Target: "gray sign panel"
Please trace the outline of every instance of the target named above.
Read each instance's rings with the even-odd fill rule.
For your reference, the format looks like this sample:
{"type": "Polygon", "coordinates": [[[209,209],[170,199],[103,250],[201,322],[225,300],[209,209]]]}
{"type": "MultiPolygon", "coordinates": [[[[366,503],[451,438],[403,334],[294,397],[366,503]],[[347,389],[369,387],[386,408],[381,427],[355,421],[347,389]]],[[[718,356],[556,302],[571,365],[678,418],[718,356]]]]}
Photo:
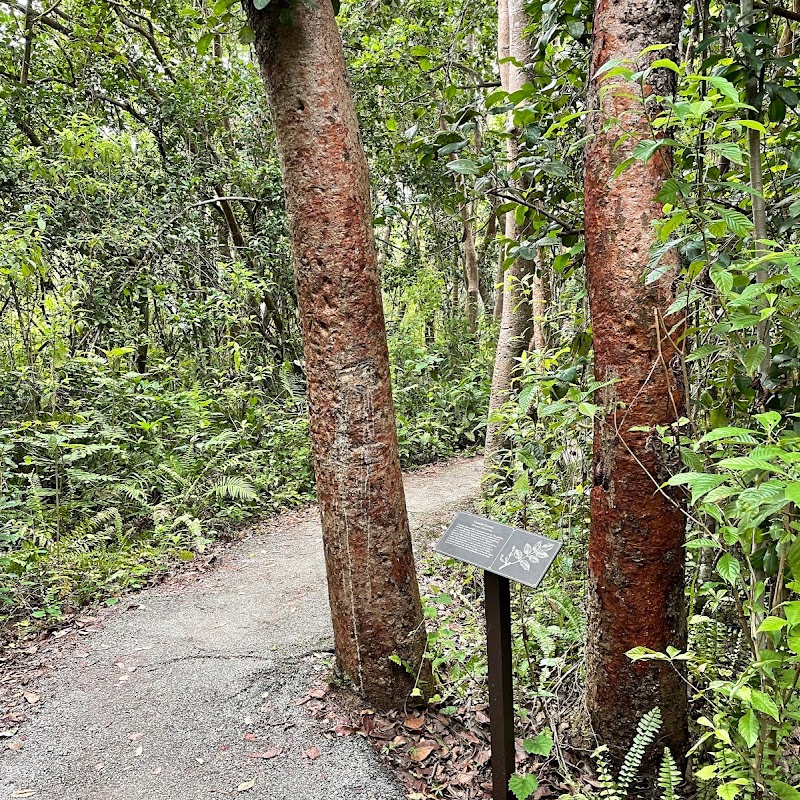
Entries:
{"type": "Polygon", "coordinates": [[[494,573],[533,587],[538,585],[554,560],[561,546],[561,542],[468,513],[460,512],[435,547],[436,552],[453,557],[494,573]]]}

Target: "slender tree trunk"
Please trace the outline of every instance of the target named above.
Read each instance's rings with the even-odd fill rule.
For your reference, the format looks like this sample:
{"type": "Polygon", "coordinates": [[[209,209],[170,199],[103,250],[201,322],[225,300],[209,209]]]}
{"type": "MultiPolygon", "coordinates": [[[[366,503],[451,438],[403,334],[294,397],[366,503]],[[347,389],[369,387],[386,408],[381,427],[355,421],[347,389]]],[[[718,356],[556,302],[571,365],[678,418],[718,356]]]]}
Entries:
{"type": "Polygon", "coordinates": [[[532,294],[531,302],[532,310],[532,334],[528,350],[542,352],[548,347],[545,324],[545,315],[551,300],[550,283],[544,250],[544,248],[537,248],[536,265],[536,279],[534,283],[535,290],[532,294]]]}
{"type": "Polygon", "coordinates": [[[346,83],[344,55],[331,0],[294,4],[288,24],[283,3],[274,2],[260,12],[247,0],[244,4],[269,99],[283,171],[305,353],[312,441],[318,487],[337,662],[367,700],[381,708],[395,707],[407,700],[422,662],[425,635],[398,454],[383,309],[377,269],[366,157],[360,140],[354,105],[346,83]],[[389,659],[395,653],[409,668],[395,666],[389,659]]]}
{"type": "MultiPolygon", "coordinates": [[[[674,273],[646,286],[643,278],[651,245],[655,242],[653,222],[661,216],[661,205],[655,198],[669,174],[670,154],[662,150],[647,163],[635,162],[614,180],[613,172],[639,139],[652,137],[638,87],[617,76],[604,81],[592,78],[589,91],[590,135],[585,157],[585,217],[587,269],[595,353],[595,379],[612,382],[602,397],[605,414],[596,422],[590,535],[587,652],[587,705],[596,733],[618,758],[630,745],[639,718],[658,705],[664,718],[663,740],[680,764],[685,757],[687,741],[687,690],[682,678],[671,666],[657,661],[633,662],[624,654],[637,645],[660,651],[686,648],[686,620],[684,602],[684,514],[680,497],[657,490],[669,475],[655,426],[671,424],[682,412],[683,388],[674,341],[665,334],[676,320],[662,321],[663,312],[673,300],[674,273]],[[622,130],[634,136],[617,147],[622,130]],[[605,128],[609,120],[623,120],[605,128]]],[[[591,76],[610,60],[628,60],[642,66],[640,52],[651,44],[677,44],[683,4],[675,0],[600,0],[595,10],[591,76]]],[[[670,95],[674,90],[674,74],[667,69],[652,73],[644,95],[670,95]]],[[[650,61],[665,56],[664,50],[645,56],[650,61]]]]}
{"type": "MultiPolygon", "coordinates": [[[[525,287],[531,272],[531,263],[517,257],[511,265],[505,268],[502,277],[502,301],[501,322],[493,371],[485,450],[485,472],[491,473],[502,445],[498,423],[492,419],[511,395],[513,378],[518,366],[518,359],[527,347],[531,328],[531,308],[525,287]]],[[[508,35],[507,52],[523,65],[529,61],[530,49],[524,34],[527,19],[524,0],[498,0],[499,36],[508,35]]],[[[506,71],[501,70],[501,81],[506,80],[504,87],[510,92],[518,91],[526,80],[524,69],[510,62],[506,71]]],[[[505,237],[513,242],[523,237],[526,226],[518,226],[513,210],[505,215],[505,237]]],[[[512,129],[508,141],[509,162],[513,166],[517,158],[518,150],[515,136],[512,129]]],[[[501,54],[506,52],[506,43],[499,38],[497,51],[501,54]]]]}
{"type": "MultiPolygon", "coordinates": [[[[761,152],[761,133],[757,130],[748,128],[748,161],[750,177],[750,185],[753,190],[751,199],[754,230],[753,235],[756,240],[755,253],[759,258],[768,252],[763,242],[768,236],[766,208],[763,192],[763,170],[761,152]]],[[[753,73],[746,84],[745,101],[753,108],[749,113],[749,118],[760,122],[762,117],[761,104],[759,97],[759,76],[753,73]]],[[[759,323],[757,328],[759,339],[767,350],[759,366],[762,382],[769,377],[771,362],[769,320],[764,320],[759,323]]],[[[754,25],[754,0],[741,0],[740,8],[742,28],[746,31],[754,25]]],[[[758,280],[763,283],[768,279],[769,274],[767,269],[763,267],[758,271],[758,280]]]]}
{"type": "Polygon", "coordinates": [[[467,292],[465,305],[468,331],[474,334],[477,330],[478,305],[479,291],[478,281],[479,277],[479,267],[474,234],[473,221],[470,215],[470,207],[465,197],[465,201],[461,206],[460,211],[464,253],[464,268],[467,292]]]}

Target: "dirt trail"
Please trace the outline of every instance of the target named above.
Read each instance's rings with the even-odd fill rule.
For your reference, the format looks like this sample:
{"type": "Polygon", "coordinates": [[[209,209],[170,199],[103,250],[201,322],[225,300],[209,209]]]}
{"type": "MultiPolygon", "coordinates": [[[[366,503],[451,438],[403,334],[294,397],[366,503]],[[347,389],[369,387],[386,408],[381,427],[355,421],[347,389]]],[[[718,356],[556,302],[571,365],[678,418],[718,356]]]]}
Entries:
{"type": "MultiPolygon", "coordinates": [[[[56,669],[34,687],[40,698],[31,721],[20,728],[21,751],[4,750],[0,759],[0,797],[29,797],[44,800],[199,800],[241,797],[274,800],[400,800],[404,795],[360,737],[333,738],[297,701],[313,681],[318,660],[308,655],[331,648],[332,642],[319,521],[315,509],[260,523],[218,557],[218,565],[193,580],[183,575],[136,596],[128,606],[107,616],[101,630],[68,643],[59,654],[56,669]],[[281,755],[267,759],[250,756],[282,747],[281,755]],[[312,761],[303,752],[315,746],[322,752],[312,761]]],[[[459,459],[406,476],[406,493],[412,527],[422,543],[478,494],[482,460],[459,459]]]]}

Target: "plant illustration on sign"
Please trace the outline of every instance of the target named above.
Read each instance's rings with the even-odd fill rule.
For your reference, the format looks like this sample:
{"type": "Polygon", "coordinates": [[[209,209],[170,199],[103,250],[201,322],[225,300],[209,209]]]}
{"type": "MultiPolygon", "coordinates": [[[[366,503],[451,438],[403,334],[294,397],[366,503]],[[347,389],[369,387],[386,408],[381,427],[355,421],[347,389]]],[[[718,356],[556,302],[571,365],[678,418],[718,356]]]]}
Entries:
{"type": "Polygon", "coordinates": [[[532,543],[526,543],[522,549],[513,546],[509,555],[502,555],[500,559],[501,567],[506,568],[517,565],[521,566],[524,570],[529,571],[531,567],[531,563],[539,564],[541,560],[547,560],[555,543],[548,543],[540,541],[532,543]]]}

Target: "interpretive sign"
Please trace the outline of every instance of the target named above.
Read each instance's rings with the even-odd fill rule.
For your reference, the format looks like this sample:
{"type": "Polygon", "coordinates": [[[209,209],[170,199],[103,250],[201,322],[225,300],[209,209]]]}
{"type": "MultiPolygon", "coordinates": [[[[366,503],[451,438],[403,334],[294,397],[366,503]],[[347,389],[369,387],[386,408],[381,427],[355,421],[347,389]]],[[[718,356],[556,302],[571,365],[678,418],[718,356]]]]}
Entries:
{"type": "Polygon", "coordinates": [[[509,781],[515,770],[515,752],[510,579],[536,588],[554,560],[561,546],[560,542],[518,528],[514,528],[467,512],[460,512],[435,547],[438,552],[484,569],[484,578],[491,749],[493,800],[514,800],[509,789],[509,781]]]}
{"type": "Polygon", "coordinates": [[[460,512],[435,547],[436,551],[532,587],[537,586],[554,560],[561,546],[561,542],[520,529],[511,527],[470,513],[460,512]]]}

